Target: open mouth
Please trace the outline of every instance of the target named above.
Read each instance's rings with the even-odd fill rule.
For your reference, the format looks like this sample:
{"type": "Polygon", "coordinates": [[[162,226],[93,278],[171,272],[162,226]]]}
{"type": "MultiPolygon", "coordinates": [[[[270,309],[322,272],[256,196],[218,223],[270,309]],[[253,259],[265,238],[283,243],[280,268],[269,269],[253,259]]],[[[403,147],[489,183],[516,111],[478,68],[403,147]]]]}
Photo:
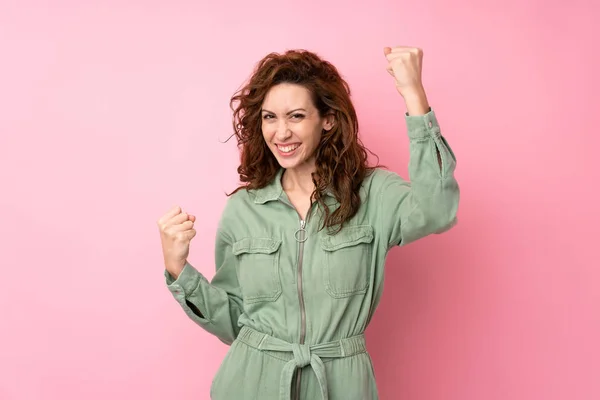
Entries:
{"type": "Polygon", "coordinates": [[[294,154],[300,145],[301,144],[298,143],[294,144],[286,145],[282,145],[276,144],[279,153],[284,156],[288,156],[294,154]]]}

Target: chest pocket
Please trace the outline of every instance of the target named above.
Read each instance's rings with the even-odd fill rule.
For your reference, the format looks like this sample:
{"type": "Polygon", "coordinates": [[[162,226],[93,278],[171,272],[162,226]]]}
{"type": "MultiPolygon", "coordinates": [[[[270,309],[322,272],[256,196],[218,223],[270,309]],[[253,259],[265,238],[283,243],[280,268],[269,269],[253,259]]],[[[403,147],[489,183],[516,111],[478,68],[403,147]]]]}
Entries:
{"type": "Polygon", "coordinates": [[[281,244],[281,240],[269,238],[260,238],[248,237],[233,243],[233,252],[238,258],[237,273],[242,292],[244,302],[249,304],[258,302],[275,301],[282,294],[282,288],[279,273],[279,249],[281,244]]]}
{"type": "Polygon", "coordinates": [[[321,240],[321,245],[324,252],[324,282],[327,293],[334,298],[341,298],[366,293],[370,280],[371,258],[372,254],[373,228],[369,225],[360,225],[356,226],[345,226],[340,232],[333,236],[325,234],[321,240]]]}

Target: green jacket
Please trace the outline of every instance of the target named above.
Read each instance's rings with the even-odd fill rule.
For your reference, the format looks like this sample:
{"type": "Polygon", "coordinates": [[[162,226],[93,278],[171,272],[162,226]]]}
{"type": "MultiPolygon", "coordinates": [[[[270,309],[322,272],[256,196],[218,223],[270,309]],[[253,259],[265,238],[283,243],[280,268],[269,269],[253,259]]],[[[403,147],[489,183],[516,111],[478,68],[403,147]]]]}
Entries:
{"type": "MultiPolygon", "coordinates": [[[[251,191],[241,190],[228,199],[218,227],[215,252],[216,273],[210,282],[188,262],[176,281],[165,271],[167,286],[188,316],[203,328],[231,346],[212,383],[211,399],[378,399],[371,359],[365,349],[363,334],[379,302],[382,292],[386,255],[394,245],[402,246],[433,233],[443,233],[455,225],[460,190],[454,175],[456,158],[442,135],[433,110],[423,116],[405,116],[410,144],[409,183],[395,173],[379,169],[365,179],[361,191],[362,204],[357,214],[335,235],[328,234],[327,229],[319,231],[322,211],[315,202],[304,222],[286,197],[280,181],[283,168],[266,188],[251,191]],[[436,148],[441,156],[441,169],[438,161],[436,148]]],[[[334,209],[338,201],[329,192],[325,201],[334,209]]]]}

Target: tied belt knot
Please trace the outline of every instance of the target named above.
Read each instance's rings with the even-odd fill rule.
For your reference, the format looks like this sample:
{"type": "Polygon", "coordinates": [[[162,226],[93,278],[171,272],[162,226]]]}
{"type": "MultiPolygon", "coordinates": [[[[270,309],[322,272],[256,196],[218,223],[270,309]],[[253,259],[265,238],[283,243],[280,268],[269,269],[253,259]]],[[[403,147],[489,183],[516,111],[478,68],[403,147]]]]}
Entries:
{"type": "Polygon", "coordinates": [[[322,400],[328,400],[327,383],[324,364],[322,358],[343,358],[366,352],[366,348],[364,334],[330,342],[312,345],[295,343],[291,343],[244,326],[236,339],[260,351],[275,351],[293,353],[293,358],[284,365],[280,380],[280,400],[291,400],[291,393],[293,376],[295,369],[310,366],[316,375],[319,384],[322,400]]]}
{"type": "Polygon", "coordinates": [[[311,354],[310,345],[304,344],[293,343],[291,344],[294,357],[295,365],[296,367],[301,368],[311,364],[315,359],[319,358],[315,355],[313,355],[314,359],[311,358],[311,354]]]}

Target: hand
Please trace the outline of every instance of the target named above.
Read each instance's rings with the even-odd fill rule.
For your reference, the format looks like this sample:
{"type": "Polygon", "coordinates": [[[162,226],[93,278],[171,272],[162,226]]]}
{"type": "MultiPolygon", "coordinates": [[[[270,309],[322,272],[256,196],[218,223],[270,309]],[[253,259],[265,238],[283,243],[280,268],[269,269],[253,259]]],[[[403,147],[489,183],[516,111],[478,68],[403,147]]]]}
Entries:
{"type": "Polygon", "coordinates": [[[196,217],[183,212],[179,206],[175,206],[162,216],[157,222],[159,229],[165,266],[168,272],[176,279],[184,268],[189,252],[190,241],[196,235],[196,231],[193,227],[196,217]]]}
{"type": "Polygon", "coordinates": [[[396,87],[399,93],[405,98],[415,93],[424,92],[421,76],[422,72],[422,65],[423,51],[419,48],[402,46],[392,47],[384,47],[384,54],[388,61],[387,71],[395,80],[396,87]]]}

